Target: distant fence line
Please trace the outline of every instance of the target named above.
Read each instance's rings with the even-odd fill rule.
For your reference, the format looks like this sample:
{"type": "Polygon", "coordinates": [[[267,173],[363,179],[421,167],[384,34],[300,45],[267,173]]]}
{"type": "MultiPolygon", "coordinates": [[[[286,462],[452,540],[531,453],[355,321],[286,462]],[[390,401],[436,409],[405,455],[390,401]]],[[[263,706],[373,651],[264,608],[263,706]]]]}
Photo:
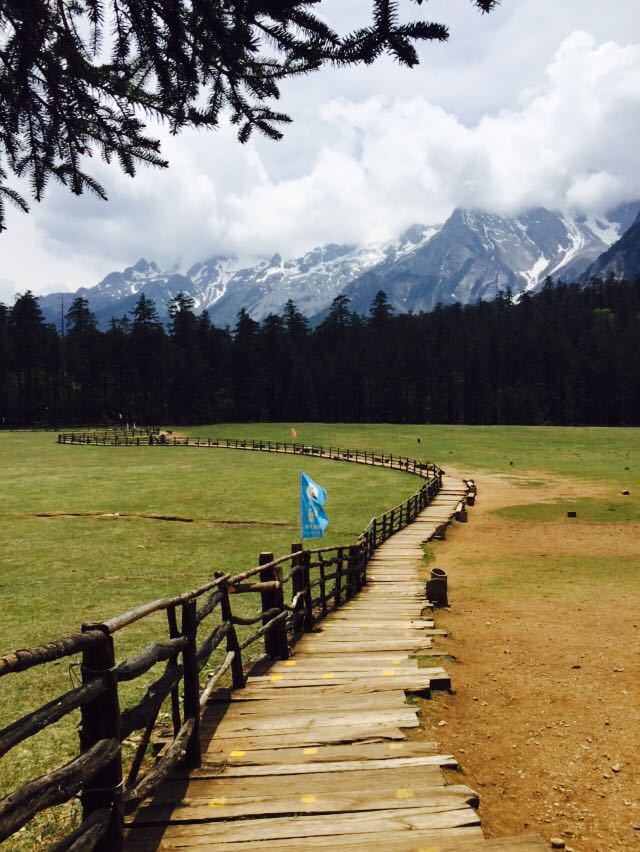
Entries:
{"type": "Polygon", "coordinates": [[[144,427],[133,426],[128,429],[124,426],[93,426],[89,424],[25,425],[0,424],[0,433],[19,432],[51,432],[58,433],[62,432],[68,434],[74,432],[80,434],[104,434],[117,433],[121,435],[147,435],[151,433],[157,434],[160,430],[160,426],[142,426],[144,427]]]}
{"type": "MultiPolygon", "coordinates": [[[[233,689],[244,688],[247,674],[242,652],[263,638],[265,659],[287,659],[295,641],[328,613],[353,597],[366,585],[368,562],[378,546],[413,521],[441,490],[443,472],[437,465],[390,454],[276,442],[175,438],[170,445],[291,453],[378,466],[408,472],[425,480],[417,491],[402,503],[372,520],[356,541],[345,545],[310,549],[294,543],[291,553],[275,559],[271,552],[261,552],[257,566],[233,576],[219,570],[209,582],[176,596],[153,601],[106,621],[83,624],[81,631],[37,647],[13,651],[0,658],[0,677],[82,653],[82,684],[0,730],[0,756],[79,708],[81,714],[80,754],[69,763],[34,780],[0,800],[0,842],[11,836],[41,811],[79,795],[83,812],[83,824],[56,847],[59,852],[71,849],[121,851],[124,841],[124,817],[155,791],[182,759],[190,769],[200,766],[200,720],[210,696],[228,671],[233,689]],[[131,658],[117,663],[113,634],[160,611],[166,614],[167,634],[131,658]],[[152,767],[143,772],[143,761],[165,699],[170,701],[173,738],[164,747],[152,767]],[[162,674],[150,684],[139,703],[121,711],[119,684],[141,677],[159,663],[166,663],[162,674]],[[260,610],[249,617],[232,612],[233,595],[260,595],[260,610]],[[122,742],[135,731],[143,731],[129,767],[123,765],[122,742]],[[199,676],[218,647],[225,656],[201,690],[199,676]],[[237,628],[257,628],[245,638],[237,628]]],[[[111,435],[107,433],[59,433],[59,444],[142,446],[139,436],[111,435]]]]}

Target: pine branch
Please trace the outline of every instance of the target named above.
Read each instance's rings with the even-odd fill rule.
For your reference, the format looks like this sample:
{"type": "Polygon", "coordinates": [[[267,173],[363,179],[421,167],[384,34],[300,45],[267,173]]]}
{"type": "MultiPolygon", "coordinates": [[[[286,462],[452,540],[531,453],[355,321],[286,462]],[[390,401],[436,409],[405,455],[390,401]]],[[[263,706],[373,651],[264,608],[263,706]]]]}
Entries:
{"type": "MultiPolygon", "coordinates": [[[[372,23],[341,36],[316,12],[323,0],[28,0],[5,0],[0,3],[0,154],[10,172],[28,177],[34,199],[41,200],[51,175],[78,195],[86,189],[104,198],[104,189],[88,174],[84,163],[96,150],[107,163],[115,158],[127,175],[133,176],[140,163],[166,168],[157,140],[146,135],[144,122],[153,119],[166,122],[173,134],[187,127],[216,127],[227,111],[242,143],[255,130],[273,140],[283,137],[279,126],[290,119],[270,106],[280,98],[279,81],[308,74],[326,65],[371,64],[386,52],[408,68],[417,65],[419,44],[448,38],[445,25],[417,20],[400,25],[397,0],[372,0],[372,23]],[[100,59],[106,36],[112,44],[108,61],[100,59]]],[[[479,11],[486,14],[496,7],[499,0],[470,0],[479,11]]],[[[7,189],[3,181],[3,198],[23,206],[7,189]]]]}

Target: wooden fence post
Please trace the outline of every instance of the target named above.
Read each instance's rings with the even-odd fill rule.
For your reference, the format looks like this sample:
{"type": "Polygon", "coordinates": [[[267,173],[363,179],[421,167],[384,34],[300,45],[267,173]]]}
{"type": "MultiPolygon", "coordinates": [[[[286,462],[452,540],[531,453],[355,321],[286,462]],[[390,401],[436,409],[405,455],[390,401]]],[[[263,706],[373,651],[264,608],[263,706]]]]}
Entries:
{"type": "Polygon", "coordinates": [[[359,572],[358,560],[359,548],[356,546],[350,546],[348,554],[347,583],[347,596],[350,598],[357,594],[359,586],[358,572],[359,572]]]}
{"type": "MultiPolygon", "coordinates": [[[[174,737],[177,736],[181,726],[179,687],[177,683],[171,690],[171,707],[172,721],[174,733],[174,737]]],[[[177,639],[180,635],[177,623],[176,606],[172,606],[167,609],[167,619],[170,639],[177,639]]]]}
{"type": "MultiPolygon", "coordinates": [[[[231,665],[232,675],[232,683],[233,689],[245,688],[246,682],[243,666],[240,646],[233,621],[228,588],[224,585],[219,588],[222,596],[221,603],[221,620],[229,624],[229,631],[227,635],[227,652],[234,651],[234,657],[231,665]]],[[[217,577],[223,576],[221,572],[215,572],[214,576],[217,577]]]]}
{"type": "Polygon", "coordinates": [[[341,604],[342,585],[344,558],[344,548],[340,547],[337,552],[336,575],[334,589],[334,608],[338,608],[341,604]]]}
{"type": "MultiPolygon", "coordinates": [[[[285,620],[279,622],[268,630],[264,637],[265,653],[273,659],[277,658],[288,659],[288,645],[285,620]]],[[[278,609],[279,613],[284,612],[284,595],[282,587],[276,589],[269,589],[261,591],[261,602],[263,613],[273,608],[278,609]]],[[[280,579],[275,565],[260,571],[260,582],[268,582],[280,579]]],[[[265,565],[273,561],[274,557],[272,552],[260,552],[259,557],[259,565],[265,565]]],[[[275,616],[263,616],[262,620],[263,626],[275,616]]]]}
{"type": "Polygon", "coordinates": [[[325,617],[328,612],[328,608],[326,596],[326,572],[323,553],[319,553],[319,569],[320,591],[322,612],[322,616],[325,617]]]}
{"type": "Polygon", "coordinates": [[[302,574],[304,579],[305,589],[305,631],[312,631],[314,626],[313,601],[313,597],[311,585],[310,570],[310,565],[311,557],[309,551],[303,551],[302,558],[303,569],[302,574]]]}
{"type": "Polygon", "coordinates": [[[312,611],[310,613],[309,603],[310,597],[308,560],[304,558],[309,555],[303,552],[303,547],[301,543],[294,543],[291,547],[292,554],[295,554],[292,563],[292,567],[298,568],[292,576],[292,593],[294,597],[298,594],[302,592],[302,601],[298,603],[297,608],[302,616],[302,629],[306,632],[312,629],[313,623],[312,611]]]}
{"type": "MultiPolygon", "coordinates": [[[[120,714],[117,679],[114,671],[115,661],[113,638],[105,632],[104,641],[85,649],[82,656],[81,670],[83,684],[98,678],[104,678],[108,690],[81,707],[80,743],[82,752],[86,752],[99,741],[105,739],[120,739],[120,714]]],[[[122,767],[121,750],[118,755],[106,766],[94,775],[83,790],[81,796],[84,820],[99,809],[108,808],[111,812],[110,823],[103,837],[94,848],[98,852],[120,852],[124,847],[124,825],[122,801],[122,767]]],[[[96,629],[96,625],[83,625],[82,632],[96,629]]]]}
{"type": "Polygon", "coordinates": [[[196,600],[189,600],[182,605],[182,634],[187,640],[187,644],[183,651],[184,720],[193,719],[194,723],[193,729],[186,747],[185,761],[189,768],[198,768],[201,764],[200,728],[199,685],[199,676],[197,664],[197,639],[196,600]]]}

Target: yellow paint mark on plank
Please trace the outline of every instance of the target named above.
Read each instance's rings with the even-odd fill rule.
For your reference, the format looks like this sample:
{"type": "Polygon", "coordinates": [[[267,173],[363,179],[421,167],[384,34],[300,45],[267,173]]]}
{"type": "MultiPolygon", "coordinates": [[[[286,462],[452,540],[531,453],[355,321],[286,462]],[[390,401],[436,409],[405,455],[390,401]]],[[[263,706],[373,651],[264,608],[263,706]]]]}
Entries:
{"type": "Polygon", "coordinates": [[[300,797],[299,801],[304,804],[311,804],[317,801],[316,796],[312,794],[304,794],[300,797]]]}
{"type": "Polygon", "coordinates": [[[323,679],[333,679],[335,676],[334,672],[324,672],[322,676],[323,679]]]}
{"type": "Polygon", "coordinates": [[[288,660],[284,662],[284,665],[287,667],[295,667],[297,663],[295,663],[297,662],[292,660],[288,660]]]}
{"type": "Polygon", "coordinates": [[[275,674],[270,676],[271,681],[276,682],[284,680],[284,676],[279,674],[275,674]]]}
{"type": "Polygon", "coordinates": [[[231,758],[241,758],[247,755],[245,750],[232,750],[229,754],[230,759],[231,758]]]}
{"type": "Polygon", "coordinates": [[[303,749],[303,754],[306,755],[313,755],[317,754],[318,750],[317,747],[307,747],[303,749]]]}
{"type": "Polygon", "coordinates": [[[382,676],[385,677],[393,677],[395,676],[395,672],[392,668],[387,670],[383,670],[382,672],[382,676]]]}
{"type": "Polygon", "coordinates": [[[388,749],[393,751],[397,750],[401,750],[405,747],[403,743],[389,743],[388,745],[388,749]]]}
{"type": "Polygon", "coordinates": [[[210,807],[219,807],[224,806],[227,802],[226,797],[218,797],[211,799],[208,803],[210,807]]]}
{"type": "Polygon", "coordinates": [[[400,788],[396,790],[395,795],[396,799],[403,800],[410,799],[415,797],[414,791],[409,788],[400,788]]]}

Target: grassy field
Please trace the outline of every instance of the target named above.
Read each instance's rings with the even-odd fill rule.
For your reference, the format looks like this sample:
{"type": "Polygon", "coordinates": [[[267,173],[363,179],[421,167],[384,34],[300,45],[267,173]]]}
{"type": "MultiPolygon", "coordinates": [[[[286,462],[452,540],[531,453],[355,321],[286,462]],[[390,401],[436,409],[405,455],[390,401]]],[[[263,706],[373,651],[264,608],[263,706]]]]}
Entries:
{"type": "MultiPolygon", "coordinates": [[[[297,478],[302,462],[296,457],[191,448],[105,448],[56,446],[54,435],[45,433],[0,433],[3,501],[0,507],[0,582],[3,604],[0,616],[0,652],[42,642],[78,628],[83,621],[102,620],[153,598],[189,589],[210,578],[214,570],[237,571],[254,566],[262,549],[283,555],[298,538],[297,478]],[[189,523],[149,520],[141,515],[176,515],[193,520],[189,523]]],[[[576,509],[581,522],[632,521],[640,518],[640,429],[587,429],[298,424],[298,441],[406,454],[452,466],[472,476],[484,470],[509,474],[514,484],[542,488],[548,475],[594,482],[599,494],[577,498],[570,506],[563,500],[498,509],[506,523],[524,518],[544,524],[566,519],[566,509],[576,509]],[[631,490],[630,497],[620,497],[622,487],[631,490]]],[[[373,515],[401,501],[416,489],[416,481],[405,474],[305,458],[303,469],[328,489],[330,524],[324,545],[352,542],[373,515]]],[[[14,751],[0,766],[0,793],[75,754],[76,737],[73,718],[14,751]]],[[[19,676],[9,676],[0,683],[0,727],[71,686],[75,672],[64,662],[19,676]]],[[[179,429],[188,435],[290,440],[288,424],[229,424],[179,429]]],[[[523,594],[538,570],[549,571],[549,565],[530,565],[521,583],[508,558],[502,557],[492,580],[495,595],[523,594]]],[[[117,638],[119,659],[165,632],[163,620],[154,618],[117,638]]],[[[39,845],[57,830],[54,814],[39,824],[40,835],[26,834],[22,846],[39,845]]],[[[633,563],[619,566],[624,584],[633,582],[636,572],[633,563]]],[[[553,574],[557,582],[569,563],[553,574]]]]}
{"type": "MultiPolygon", "coordinates": [[[[486,427],[415,425],[303,424],[296,426],[299,442],[382,450],[432,460],[446,468],[447,463],[471,474],[482,470],[520,474],[530,471],[545,471],[560,476],[579,477],[594,481],[624,482],[632,489],[640,483],[640,428],[534,427],[486,427]]],[[[189,428],[188,433],[193,435],[265,439],[270,440],[291,440],[287,427],[280,424],[227,424],[217,427],[210,426],[189,428]]]]}

